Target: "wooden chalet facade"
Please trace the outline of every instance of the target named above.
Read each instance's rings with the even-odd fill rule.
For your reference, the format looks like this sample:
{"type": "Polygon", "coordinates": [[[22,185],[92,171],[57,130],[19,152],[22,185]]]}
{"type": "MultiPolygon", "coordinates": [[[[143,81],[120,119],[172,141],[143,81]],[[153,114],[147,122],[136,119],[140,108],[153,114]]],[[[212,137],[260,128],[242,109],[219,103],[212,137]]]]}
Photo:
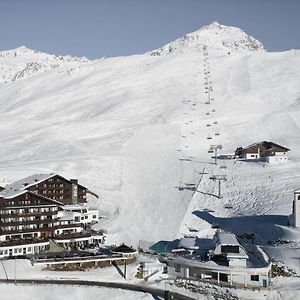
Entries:
{"type": "Polygon", "coordinates": [[[244,148],[242,147],[237,148],[235,152],[235,155],[237,158],[249,160],[255,160],[262,161],[270,163],[284,163],[288,162],[289,159],[288,154],[289,149],[285,147],[272,142],[264,141],[263,142],[255,143],[248,146],[244,148]]]}
{"type": "MultiPolygon", "coordinates": [[[[93,235],[88,232],[84,231],[84,222],[79,218],[77,221],[71,214],[70,218],[60,214],[63,209],[65,204],[71,203],[75,206],[86,201],[86,188],[78,184],[76,180],[68,180],[58,175],[50,174],[38,174],[23,179],[9,185],[0,192],[0,258],[3,257],[25,255],[32,255],[48,249],[50,240],[67,248],[77,246],[82,247],[97,243],[104,241],[104,234],[98,233],[93,235]]],[[[88,211],[83,216],[87,215],[85,222],[90,222],[88,211]]],[[[92,216],[96,215],[95,219],[97,219],[97,212],[91,211],[92,216]]]]}
{"type": "Polygon", "coordinates": [[[82,185],[78,184],[78,179],[71,179],[69,180],[59,175],[55,174],[36,174],[15,182],[9,185],[4,189],[12,191],[19,190],[27,190],[51,199],[56,200],[64,204],[78,204],[87,202],[86,196],[88,189],[82,185]]]}

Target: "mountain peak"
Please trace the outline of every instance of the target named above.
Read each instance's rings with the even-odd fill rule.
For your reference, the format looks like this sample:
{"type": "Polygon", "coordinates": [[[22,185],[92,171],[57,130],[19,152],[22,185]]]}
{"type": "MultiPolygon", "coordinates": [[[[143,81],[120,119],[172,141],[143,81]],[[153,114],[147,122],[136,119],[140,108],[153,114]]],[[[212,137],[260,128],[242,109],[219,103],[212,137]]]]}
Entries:
{"type": "Polygon", "coordinates": [[[215,21],[210,24],[202,27],[198,30],[194,32],[189,33],[178,39],[166,45],[161,48],[154,50],[149,54],[154,55],[162,55],[174,53],[179,52],[184,52],[190,50],[188,49],[202,48],[203,46],[207,46],[216,50],[231,51],[239,52],[244,51],[264,51],[264,48],[261,42],[257,40],[253,37],[247,34],[240,28],[222,25],[217,21],[215,21]]]}
{"type": "Polygon", "coordinates": [[[221,25],[218,21],[213,21],[212,23],[207,26],[208,27],[217,27],[221,25]]]}

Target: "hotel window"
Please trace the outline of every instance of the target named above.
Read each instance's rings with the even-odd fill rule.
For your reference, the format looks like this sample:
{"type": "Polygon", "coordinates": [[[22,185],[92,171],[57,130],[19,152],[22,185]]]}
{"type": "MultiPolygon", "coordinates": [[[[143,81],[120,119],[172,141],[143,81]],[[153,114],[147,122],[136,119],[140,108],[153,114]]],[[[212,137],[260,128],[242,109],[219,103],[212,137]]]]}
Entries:
{"type": "Polygon", "coordinates": [[[175,268],[175,272],[178,272],[178,274],[181,270],[181,268],[179,264],[177,264],[173,267],[175,268]]]}
{"type": "Polygon", "coordinates": [[[251,275],[251,281],[259,281],[259,275],[251,275]]]}

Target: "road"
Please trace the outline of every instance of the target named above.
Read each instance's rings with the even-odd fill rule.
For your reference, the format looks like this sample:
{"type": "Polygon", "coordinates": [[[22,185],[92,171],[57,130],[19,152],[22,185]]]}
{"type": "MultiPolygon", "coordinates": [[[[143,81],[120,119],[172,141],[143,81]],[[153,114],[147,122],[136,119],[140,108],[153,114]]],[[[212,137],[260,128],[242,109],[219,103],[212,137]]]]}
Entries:
{"type": "MultiPolygon", "coordinates": [[[[18,280],[10,279],[8,280],[0,279],[0,283],[13,284],[22,284],[34,286],[34,285],[38,286],[42,285],[57,285],[82,286],[80,287],[89,286],[112,288],[122,289],[131,291],[149,293],[155,296],[162,297],[164,300],[165,291],[161,289],[148,286],[136,285],[130,284],[128,283],[110,282],[86,281],[82,280],[54,280],[32,279],[16,279],[18,280]]],[[[195,299],[179,293],[177,292],[169,291],[169,295],[168,300],[193,300],[195,299]]]]}

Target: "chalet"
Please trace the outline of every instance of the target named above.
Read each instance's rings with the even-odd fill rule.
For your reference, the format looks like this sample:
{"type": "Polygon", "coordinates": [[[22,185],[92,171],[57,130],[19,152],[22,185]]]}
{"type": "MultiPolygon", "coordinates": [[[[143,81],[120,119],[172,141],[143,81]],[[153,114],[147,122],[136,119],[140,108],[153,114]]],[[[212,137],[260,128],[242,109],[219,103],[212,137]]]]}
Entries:
{"type": "Polygon", "coordinates": [[[73,247],[84,247],[90,244],[100,243],[104,241],[104,233],[97,233],[93,235],[84,231],[82,222],[75,222],[74,218],[61,218],[58,214],[60,208],[64,204],[56,200],[51,199],[32,191],[25,189],[17,189],[7,188],[0,193],[0,257],[16,256],[23,255],[31,255],[48,250],[50,239],[66,248],[73,247]]]}
{"type": "Polygon", "coordinates": [[[288,154],[289,149],[280,145],[274,143],[272,142],[265,141],[261,142],[255,143],[244,148],[240,147],[236,149],[235,154],[236,157],[242,159],[263,161],[263,162],[279,164],[288,162],[289,159],[288,154]]]}
{"type": "Polygon", "coordinates": [[[71,179],[69,180],[59,175],[55,174],[35,174],[17,181],[5,187],[6,191],[22,191],[26,190],[60,202],[64,204],[70,204],[85,203],[87,202],[86,195],[89,191],[87,188],[79,184],[77,179],[71,179]]]}

